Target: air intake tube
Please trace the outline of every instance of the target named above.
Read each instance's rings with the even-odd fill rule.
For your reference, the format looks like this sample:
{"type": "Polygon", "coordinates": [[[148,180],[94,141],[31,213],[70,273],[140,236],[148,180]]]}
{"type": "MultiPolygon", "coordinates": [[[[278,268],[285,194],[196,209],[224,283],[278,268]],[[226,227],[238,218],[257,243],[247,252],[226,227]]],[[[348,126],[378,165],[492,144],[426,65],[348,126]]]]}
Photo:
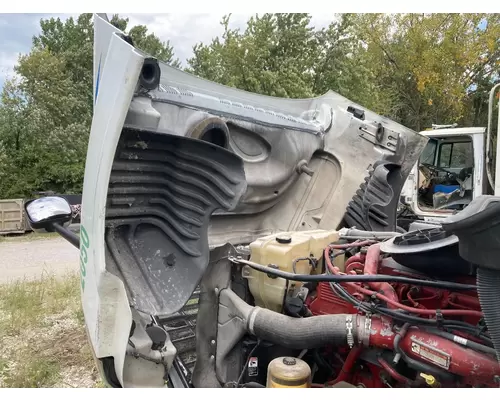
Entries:
{"type": "Polygon", "coordinates": [[[500,363],[500,233],[500,197],[484,195],[474,199],[465,210],[448,218],[442,223],[443,229],[456,235],[459,239],[459,246],[460,256],[466,260],[478,266],[477,275],[478,296],[485,319],[486,324],[496,352],[497,359],[500,363]]]}
{"type": "Polygon", "coordinates": [[[477,272],[477,279],[478,293],[481,307],[485,317],[485,321],[495,349],[497,358],[500,362],[500,300],[500,271],[484,268],[479,268],[477,272]]]}

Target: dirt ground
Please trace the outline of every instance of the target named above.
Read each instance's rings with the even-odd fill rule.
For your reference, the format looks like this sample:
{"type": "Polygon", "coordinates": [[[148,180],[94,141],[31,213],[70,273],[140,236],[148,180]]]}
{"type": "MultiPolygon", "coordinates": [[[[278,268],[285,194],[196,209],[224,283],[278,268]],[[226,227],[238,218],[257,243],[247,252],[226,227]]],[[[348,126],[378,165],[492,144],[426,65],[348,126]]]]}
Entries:
{"type": "Polygon", "coordinates": [[[57,276],[61,276],[78,271],[79,261],[79,254],[78,250],[61,237],[54,235],[37,236],[36,234],[31,234],[15,237],[0,237],[0,283],[8,283],[20,279],[40,279],[43,274],[52,274],[57,276]]]}

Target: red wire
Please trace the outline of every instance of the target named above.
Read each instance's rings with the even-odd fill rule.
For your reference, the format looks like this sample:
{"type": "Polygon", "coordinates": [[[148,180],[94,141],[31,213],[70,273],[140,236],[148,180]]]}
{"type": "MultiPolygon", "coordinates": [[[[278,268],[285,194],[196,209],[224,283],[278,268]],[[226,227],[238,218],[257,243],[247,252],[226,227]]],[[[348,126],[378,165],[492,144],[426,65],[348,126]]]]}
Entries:
{"type": "MultiPolygon", "coordinates": [[[[439,310],[427,309],[420,309],[407,306],[391,299],[377,292],[370,290],[351,282],[346,282],[345,285],[368,296],[375,296],[379,299],[384,301],[403,310],[416,314],[425,315],[431,315],[436,316],[439,310]]],[[[483,312],[472,310],[441,310],[440,313],[444,316],[464,316],[483,317],[483,312]]],[[[331,245],[325,249],[325,261],[328,268],[332,274],[339,275],[341,274],[336,271],[330,259],[330,252],[331,246],[337,246],[335,245],[331,245]]],[[[355,245],[362,245],[360,242],[355,245]]],[[[353,247],[353,243],[348,246],[353,247]]]]}

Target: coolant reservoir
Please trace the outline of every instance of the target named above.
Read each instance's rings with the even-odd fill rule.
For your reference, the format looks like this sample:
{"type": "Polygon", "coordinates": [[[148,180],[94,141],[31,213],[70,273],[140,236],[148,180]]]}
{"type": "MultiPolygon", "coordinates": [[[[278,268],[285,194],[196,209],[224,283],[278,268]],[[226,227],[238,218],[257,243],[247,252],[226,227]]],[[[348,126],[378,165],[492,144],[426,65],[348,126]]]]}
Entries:
{"type": "Polygon", "coordinates": [[[307,363],[300,359],[292,357],[279,357],[270,362],[268,366],[268,370],[266,386],[268,388],[309,388],[311,385],[311,369],[307,363]]]}
{"type": "MultiPolygon", "coordinates": [[[[321,272],[319,268],[314,272],[311,264],[307,259],[296,262],[295,271],[293,271],[293,261],[299,258],[309,257],[317,259],[319,266],[322,262],[324,249],[331,243],[339,239],[338,231],[315,230],[313,231],[302,231],[276,234],[260,238],[250,244],[251,255],[250,260],[263,265],[274,265],[281,271],[300,274],[308,274],[321,272]]],[[[273,278],[264,273],[245,267],[243,271],[243,276],[248,279],[249,288],[255,300],[257,306],[269,309],[281,313],[286,287],[286,280],[282,278],[273,278]]],[[[300,288],[304,283],[290,280],[289,287],[300,288]]]]}

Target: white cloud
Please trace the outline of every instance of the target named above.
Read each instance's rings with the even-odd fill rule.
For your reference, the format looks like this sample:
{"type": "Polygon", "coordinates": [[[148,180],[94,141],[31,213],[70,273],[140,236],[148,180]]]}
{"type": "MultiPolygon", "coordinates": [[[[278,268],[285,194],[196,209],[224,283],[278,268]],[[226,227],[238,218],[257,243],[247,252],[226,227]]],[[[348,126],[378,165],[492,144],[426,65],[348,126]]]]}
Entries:
{"type": "Polygon", "coordinates": [[[0,52],[0,82],[15,76],[14,67],[17,62],[18,55],[16,53],[12,53],[0,52]]]}

